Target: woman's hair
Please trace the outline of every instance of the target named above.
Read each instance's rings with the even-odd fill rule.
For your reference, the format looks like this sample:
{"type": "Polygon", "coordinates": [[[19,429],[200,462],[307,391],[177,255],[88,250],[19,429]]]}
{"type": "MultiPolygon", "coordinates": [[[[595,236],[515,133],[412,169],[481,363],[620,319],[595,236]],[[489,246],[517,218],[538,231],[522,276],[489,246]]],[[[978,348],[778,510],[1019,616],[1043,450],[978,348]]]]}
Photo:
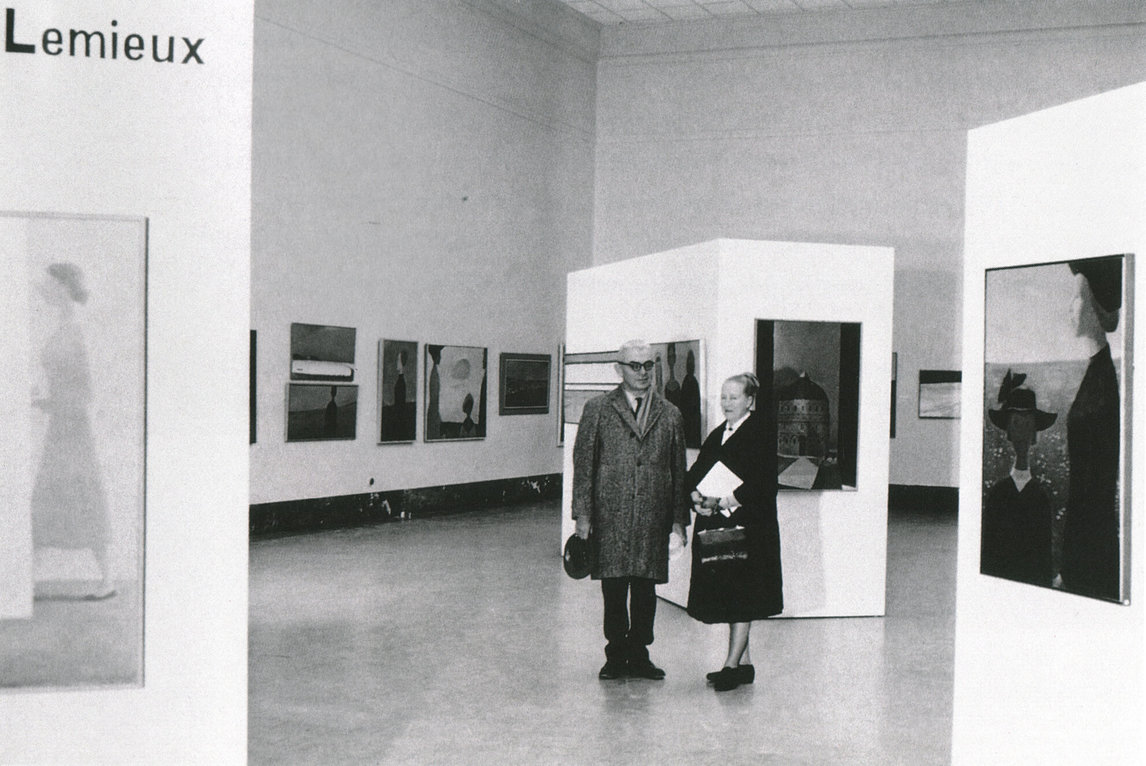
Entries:
{"type": "Polygon", "coordinates": [[[756,375],[751,372],[744,372],[729,377],[726,381],[736,381],[741,385],[746,396],[750,396],[755,399],[760,387],[759,381],[756,375]]]}
{"type": "Polygon", "coordinates": [[[64,263],[54,263],[48,266],[47,273],[66,287],[73,301],[81,304],[85,303],[89,295],[83,284],[83,274],[79,267],[72,263],[66,262],[64,263]]]}

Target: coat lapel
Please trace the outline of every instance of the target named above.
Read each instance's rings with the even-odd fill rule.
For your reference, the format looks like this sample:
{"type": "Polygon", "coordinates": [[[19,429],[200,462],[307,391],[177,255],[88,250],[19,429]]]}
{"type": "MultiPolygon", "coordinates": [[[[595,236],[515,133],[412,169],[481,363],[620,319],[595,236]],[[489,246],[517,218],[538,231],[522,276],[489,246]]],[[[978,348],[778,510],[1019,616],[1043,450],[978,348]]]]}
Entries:
{"type": "Polygon", "coordinates": [[[609,395],[613,407],[620,415],[627,426],[635,433],[639,434],[635,417],[631,409],[627,398],[622,388],[617,386],[609,395]]]}

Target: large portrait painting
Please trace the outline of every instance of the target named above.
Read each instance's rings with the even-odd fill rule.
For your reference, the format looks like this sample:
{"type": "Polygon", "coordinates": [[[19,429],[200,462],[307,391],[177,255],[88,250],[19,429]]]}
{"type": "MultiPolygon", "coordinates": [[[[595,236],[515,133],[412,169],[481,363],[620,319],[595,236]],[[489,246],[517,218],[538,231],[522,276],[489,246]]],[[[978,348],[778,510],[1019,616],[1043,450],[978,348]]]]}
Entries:
{"type": "Polygon", "coordinates": [[[1127,477],[1130,443],[1127,393],[1130,389],[1130,330],[1132,326],[1132,255],[1114,255],[985,271],[985,315],[982,521],[980,569],[983,574],[1115,602],[1129,603],[1128,512],[1130,507],[1127,477]]]}
{"type": "Polygon", "coordinates": [[[418,386],[417,371],[417,342],[382,339],[379,344],[380,426],[379,443],[406,443],[415,441],[417,413],[416,407],[418,386]]]}
{"type": "Polygon", "coordinates": [[[0,441],[4,467],[0,477],[0,687],[82,688],[143,685],[144,576],[146,275],[147,223],[143,218],[17,214],[0,214],[4,331],[0,336],[0,380],[7,395],[0,406],[6,437],[0,441]]]}
{"type": "Polygon", "coordinates": [[[776,416],[778,481],[781,489],[822,490],[856,489],[859,410],[860,323],[770,320],[756,320],[756,372],[761,385],[758,407],[770,401],[776,416]]]}
{"type": "Polygon", "coordinates": [[[290,329],[290,350],[291,356],[290,377],[291,381],[325,381],[347,383],[353,382],[355,378],[355,352],[356,332],[355,328],[297,323],[292,323],[290,329]]]}
{"type": "Polygon", "coordinates": [[[288,384],[287,441],[352,440],[356,438],[358,385],[293,384],[288,384]]]}
{"type": "MultiPolygon", "coordinates": [[[[687,447],[698,449],[705,434],[702,401],[704,378],[701,340],[650,343],[655,363],[653,388],[682,411],[687,447]]],[[[577,424],[586,401],[619,386],[622,378],[616,368],[617,350],[603,352],[567,353],[563,354],[562,416],[564,424],[577,424]]]]}
{"type": "Polygon", "coordinates": [[[428,442],[485,439],[487,428],[487,348],[477,347],[425,344],[425,359],[424,366],[426,382],[424,441],[428,442]]]}

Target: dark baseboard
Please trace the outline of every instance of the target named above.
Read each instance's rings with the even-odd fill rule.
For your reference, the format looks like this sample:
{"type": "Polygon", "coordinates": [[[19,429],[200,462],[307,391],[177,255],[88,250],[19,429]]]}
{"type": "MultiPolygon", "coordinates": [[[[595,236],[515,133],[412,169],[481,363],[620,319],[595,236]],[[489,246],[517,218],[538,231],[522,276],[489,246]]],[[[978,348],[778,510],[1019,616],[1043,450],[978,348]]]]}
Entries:
{"type": "Polygon", "coordinates": [[[562,487],[561,473],[480,482],[256,504],[249,507],[249,534],[251,538],[310,532],[469,511],[484,508],[548,499],[560,498],[562,487]]]}
{"type": "Polygon", "coordinates": [[[892,511],[920,512],[946,514],[957,514],[959,502],[959,491],[957,487],[946,487],[890,484],[888,495],[888,508],[892,511]]]}

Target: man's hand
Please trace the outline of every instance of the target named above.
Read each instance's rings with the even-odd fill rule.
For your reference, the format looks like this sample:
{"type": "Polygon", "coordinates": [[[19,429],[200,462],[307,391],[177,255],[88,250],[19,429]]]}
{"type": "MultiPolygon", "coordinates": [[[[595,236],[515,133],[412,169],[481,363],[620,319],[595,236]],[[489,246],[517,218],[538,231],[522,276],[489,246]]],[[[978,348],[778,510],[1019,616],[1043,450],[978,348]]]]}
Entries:
{"type": "Polygon", "coordinates": [[[582,539],[588,539],[591,527],[589,517],[578,517],[576,520],[576,535],[582,539]]]}
{"type": "Polygon", "coordinates": [[[672,533],[677,535],[680,537],[682,546],[687,546],[687,538],[684,532],[683,525],[679,523],[674,523],[672,526],[672,533]]]}

